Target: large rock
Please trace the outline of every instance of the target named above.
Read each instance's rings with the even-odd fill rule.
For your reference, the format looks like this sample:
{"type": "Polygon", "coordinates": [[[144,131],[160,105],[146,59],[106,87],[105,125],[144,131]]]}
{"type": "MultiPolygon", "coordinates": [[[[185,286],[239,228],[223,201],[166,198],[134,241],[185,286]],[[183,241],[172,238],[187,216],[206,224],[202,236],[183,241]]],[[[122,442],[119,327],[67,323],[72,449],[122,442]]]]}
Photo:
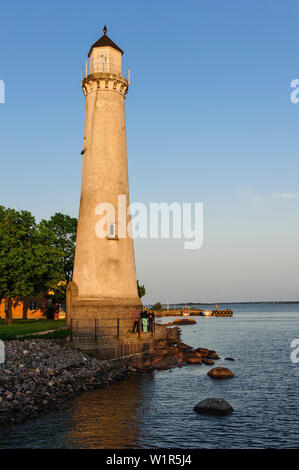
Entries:
{"type": "Polygon", "coordinates": [[[169,352],[169,354],[176,355],[180,354],[178,353],[180,352],[178,347],[173,346],[169,346],[168,350],[169,352]]]}
{"type": "Polygon", "coordinates": [[[184,350],[183,353],[183,357],[184,355],[185,359],[189,358],[193,358],[199,360],[199,359],[201,360],[203,359],[202,355],[194,350],[184,350]]]}
{"type": "Polygon", "coordinates": [[[195,319],[189,318],[179,318],[181,319],[176,319],[173,321],[173,325],[182,325],[195,324],[197,323],[195,319]]]}
{"type": "Polygon", "coordinates": [[[216,352],[217,351],[211,350],[207,350],[209,349],[198,347],[200,348],[195,349],[195,352],[202,357],[206,357],[207,359],[211,359],[215,360],[219,359],[219,357],[216,352]]]}
{"type": "Polygon", "coordinates": [[[170,349],[158,349],[160,350],[155,350],[152,352],[150,354],[151,357],[166,356],[171,354],[172,353],[168,350],[170,349]]]}
{"type": "Polygon", "coordinates": [[[200,347],[196,349],[195,348],[195,352],[202,356],[203,357],[207,357],[209,353],[209,350],[205,348],[200,348],[200,347]]]}
{"type": "Polygon", "coordinates": [[[167,342],[168,346],[171,345],[176,344],[179,340],[180,342],[180,328],[175,326],[171,328],[167,328],[167,342]]]}
{"type": "Polygon", "coordinates": [[[175,357],[171,357],[168,356],[164,357],[163,357],[156,361],[152,363],[153,368],[159,370],[165,370],[176,365],[177,364],[177,360],[175,357]]]}
{"type": "Polygon", "coordinates": [[[157,350],[164,350],[168,348],[168,344],[166,339],[158,339],[160,340],[155,340],[154,343],[154,349],[157,350]]]}
{"type": "Polygon", "coordinates": [[[218,398],[208,398],[200,402],[194,407],[194,411],[199,414],[225,415],[232,412],[233,411],[233,407],[226,401],[222,399],[218,398]]]}
{"type": "Polygon", "coordinates": [[[186,356],[185,360],[187,363],[188,364],[201,364],[202,362],[202,358],[194,356],[186,356]]]}
{"type": "Polygon", "coordinates": [[[212,378],[218,379],[229,378],[234,377],[234,373],[227,368],[223,367],[216,367],[212,369],[206,374],[212,378]]]}
{"type": "Polygon", "coordinates": [[[141,356],[133,358],[130,361],[130,366],[133,368],[140,370],[142,370],[146,368],[151,367],[151,362],[149,357],[145,356],[141,356]]]}
{"type": "Polygon", "coordinates": [[[179,342],[177,346],[179,350],[184,351],[188,350],[192,350],[193,348],[190,346],[182,342],[179,342]]]}
{"type": "Polygon", "coordinates": [[[216,352],[216,351],[209,350],[208,354],[207,358],[208,356],[208,359],[212,359],[217,360],[219,359],[219,357],[216,352]]]}
{"type": "Polygon", "coordinates": [[[214,363],[214,360],[210,359],[204,357],[203,359],[202,357],[202,362],[207,365],[214,365],[215,361],[214,363]]]}

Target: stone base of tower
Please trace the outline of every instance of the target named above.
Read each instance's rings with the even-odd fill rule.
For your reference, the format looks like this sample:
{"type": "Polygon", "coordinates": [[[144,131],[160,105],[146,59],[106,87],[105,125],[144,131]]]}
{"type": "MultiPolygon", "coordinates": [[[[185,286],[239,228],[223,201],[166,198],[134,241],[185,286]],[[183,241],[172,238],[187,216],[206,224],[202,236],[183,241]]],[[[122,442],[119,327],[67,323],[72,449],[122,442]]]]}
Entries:
{"type": "Polygon", "coordinates": [[[74,346],[91,353],[102,359],[107,359],[127,356],[148,351],[152,347],[153,337],[150,333],[140,335],[132,333],[133,322],[132,317],[134,310],[141,305],[140,299],[118,299],[113,301],[105,299],[83,299],[77,296],[78,292],[75,282],[68,284],[66,305],[67,315],[67,324],[71,330],[71,341],[74,346]]]}
{"type": "Polygon", "coordinates": [[[139,341],[135,340],[134,341],[114,340],[114,341],[110,339],[106,342],[101,339],[94,340],[92,337],[78,337],[74,336],[69,341],[70,346],[83,351],[87,354],[90,354],[98,359],[106,360],[111,359],[124,358],[146,353],[152,350],[154,342],[153,339],[148,339],[139,341]]]}

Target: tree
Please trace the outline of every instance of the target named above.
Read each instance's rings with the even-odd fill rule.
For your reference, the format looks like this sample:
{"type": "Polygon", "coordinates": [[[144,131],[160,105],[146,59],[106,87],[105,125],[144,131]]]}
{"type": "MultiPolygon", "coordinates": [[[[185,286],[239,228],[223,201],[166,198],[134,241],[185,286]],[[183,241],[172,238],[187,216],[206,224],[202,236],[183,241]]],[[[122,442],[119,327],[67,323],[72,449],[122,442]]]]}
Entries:
{"type": "Polygon", "coordinates": [[[56,213],[48,220],[42,220],[40,224],[51,230],[55,235],[55,239],[54,246],[60,250],[63,254],[61,261],[65,280],[68,284],[72,279],[74,261],[77,225],[77,219],[61,213],[56,213]]]}
{"type": "Polygon", "coordinates": [[[42,291],[48,292],[49,289],[54,287],[64,274],[61,268],[61,260],[62,252],[55,245],[55,235],[51,230],[42,224],[37,225],[35,219],[29,211],[18,211],[0,206],[0,300],[5,299],[5,317],[7,322],[12,323],[12,310],[13,302],[16,303],[28,296],[36,296],[42,291]]]}
{"type": "Polygon", "coordinates": [[[65,300],[67,283],[72,280],[75,251],[77,224],[77,219],[61,213],[56,213],[48,220],[42,220],[40,225],[52,231],[55,237],[54,246],[62,252],[61,261],[61,270],[63,271],[63,275],[55,287],[52,289],[53,293],[53,300],[62,304],[65,300]]]}
{"type": "Polygon", "coordinates": [[[141,298],[146,294],[146,290],[144,285],[139,284],[139,280],[137,280],[137,284],[138,294],[139,298],[141,298]]]}
{"type": "Polygon", "coordinates": [[[158,302],[154,304],[152,308],[152,309],[157,311],[162,309],[162,304],[159,302],[158,302]]]}

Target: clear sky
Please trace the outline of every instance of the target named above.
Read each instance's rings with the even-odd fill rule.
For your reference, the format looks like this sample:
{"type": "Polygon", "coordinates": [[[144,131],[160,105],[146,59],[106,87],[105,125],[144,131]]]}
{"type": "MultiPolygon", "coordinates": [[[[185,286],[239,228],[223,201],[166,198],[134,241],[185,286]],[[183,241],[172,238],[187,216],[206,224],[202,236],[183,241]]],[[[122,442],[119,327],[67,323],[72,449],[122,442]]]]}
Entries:
{"type": "Polygon", "coordinates": [[[128,152],[131,201],[148,202],[203,202],[205,211],[204,246],[198,251],[183,249],[183,240],[136,240],[135,244],[137,275],[147,288],[146,302],[184,301],[184,285],[188,301],[218,301],[259,300],[299,300],[299,216],[298,154],[299,106],[290,102],[291,81],[299,77],[299,5],[297,0],[177,0],[79,1],[53,0],[49,2],[18,0],[1,4],[0,55],[0,79],[5,81],[6,102],[0,106],[1,203],[9,207],[31,210],[37,219],[46,218],[58,211],[77,216],[80,194],[84,113],[84,98],[80,85],[80,68],[91,46],[102,34],[103,25],[107,24],[109,36],[125,51],[123,61],[131,67],[132,82],[126,102],[128,152]]]}

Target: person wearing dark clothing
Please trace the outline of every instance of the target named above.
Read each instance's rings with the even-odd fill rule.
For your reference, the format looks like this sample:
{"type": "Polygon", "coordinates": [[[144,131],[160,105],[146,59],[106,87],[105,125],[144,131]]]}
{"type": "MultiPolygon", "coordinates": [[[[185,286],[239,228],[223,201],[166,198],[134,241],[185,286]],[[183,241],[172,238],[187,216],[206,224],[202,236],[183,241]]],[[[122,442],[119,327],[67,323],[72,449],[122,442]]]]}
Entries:
{"type": "Polygon", "coordinates": [[[155,315],[153,310],[151,308],[148,313],[148,329],[151,333],[153,331],[153,327],[155,319],[155,315]]]}
{"type": "Polygon", "coordinates": [[[134,311],[133,316],[133,333],[135,333],[136,328],[138,333],[139,331],[139,327],[140,313],[140,309],[139,307],[134,311]]]}

